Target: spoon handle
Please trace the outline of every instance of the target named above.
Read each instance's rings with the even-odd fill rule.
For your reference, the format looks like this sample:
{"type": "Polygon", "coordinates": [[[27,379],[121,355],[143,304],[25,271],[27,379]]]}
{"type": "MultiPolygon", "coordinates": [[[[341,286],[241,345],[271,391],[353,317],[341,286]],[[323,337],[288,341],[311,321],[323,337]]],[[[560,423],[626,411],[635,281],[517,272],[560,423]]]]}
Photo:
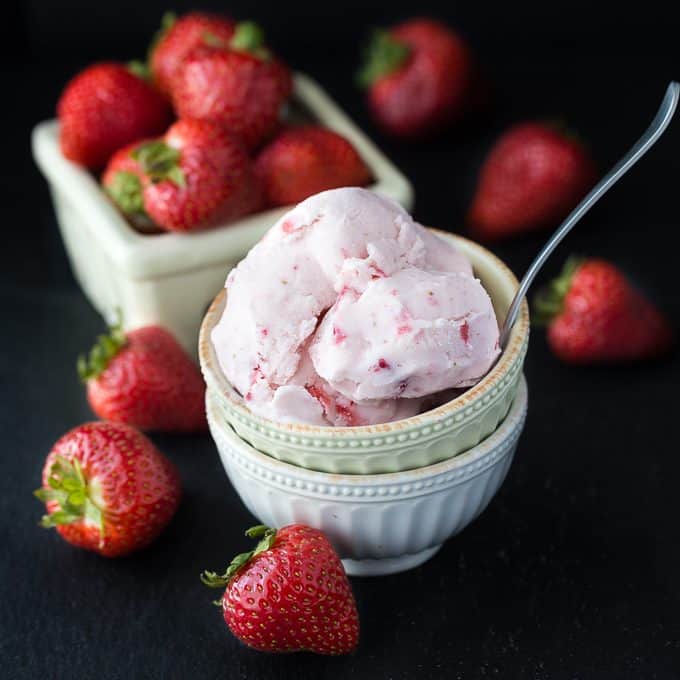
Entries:
{"type": "Polygon", "coordinates": [[[658,139],[667,127],[675,111],[680,93],[680,83],[670,82],[660,108],[649,127],[634,145],[585,197],[555,232],[539,253],[526,272],[512,301],[501,330],[500,339],[501,349],[506,346],[513,326],[517,318],[521,303],[539,270],[556,247],[573,227],[604,194],[645,154],[658,139]]]}

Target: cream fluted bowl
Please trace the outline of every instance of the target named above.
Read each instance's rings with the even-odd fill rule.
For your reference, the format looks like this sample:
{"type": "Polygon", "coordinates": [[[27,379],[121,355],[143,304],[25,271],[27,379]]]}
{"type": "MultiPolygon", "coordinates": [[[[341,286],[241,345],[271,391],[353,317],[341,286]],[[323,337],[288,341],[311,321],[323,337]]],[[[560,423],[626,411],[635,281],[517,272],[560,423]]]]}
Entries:
{"type": "Polygon", "coordinates": [[[293,523],[302,523],[319,529],[325,533],[338,551],[349,575],[379,575],[402,571],[418,566],[434,555],[444,541],[462,530],[484,510],[503,482],[510,466],[525,422],[528,401],[526,383],[522,378],[509,414],[495,432],[479,444],[461,455],[433,465],[396,473],[369,475],[341,475],[307,470],[278,460],[256,450],[237,435],[216,406],[214,396],[208,393],[206,399],[209,426],[225,470],[234,488],[248,509],[265,525],[280,527],[293,523]]]}
{"type": "MultiPolygon", "coordinates": [[[[458,397],[437,408],[410,418],[374,426],[342,427],[323,427],[275,422],[251,413],[240,395],[231,385],[222,372],[210,338],[211,332],[221,317],[228,294],[223,290],[217,296],[208,310],[202,323],[199,341],[199,359],[214,409],[231,424],[238,435],[257,449],[285,462],[312,470],[344,474],[375,474],[419,468],[450,458],[473,447],[492,433],[507,414],[518,387],[529,338],[529,314],[526,302],[522,307],[508,344],[497,363],[481,381],[458,397]]],[[[436,230],[439,236],[450,241],[470,259],[475,273],[491,297],[498,320],[503,319],[518,285],[517,279],[504,263],[483,247],[459,236],[436,230]]]]}

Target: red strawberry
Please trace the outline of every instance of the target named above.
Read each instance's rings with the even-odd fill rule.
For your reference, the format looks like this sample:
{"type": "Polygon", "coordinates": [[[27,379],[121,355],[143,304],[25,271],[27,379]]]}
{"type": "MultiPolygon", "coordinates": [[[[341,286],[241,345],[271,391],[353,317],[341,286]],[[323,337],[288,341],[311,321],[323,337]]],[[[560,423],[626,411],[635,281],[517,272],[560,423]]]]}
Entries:
{"type": "Polygon", "coordinates": [[[287,67],[277,60],[264,48],[262,32],[253,23],[245,22],[237,25],[236,32],[227,47],[207,46],[198,47],[188,55],[176,77],[173,89],[173,101],[180,117],[207,120],[223,125],[229,132],[238,136],[252,150],[274,132],[279,123],[280,112],[292,89],[291,75],[287,67]]]}
{"type": "Polygon", "coordinates": [[[347,186],[363,186],[371,180],[370,171],[352,145],[343,137],[329,129],[308,126],[284,130],[267,146],[260,152],[255,162],[255,170],[269,205],[278,206],[300,202],[309,196],[324,190],[347,186]]]}
{"type": "Polygon", "coordinates": [[[162,92],[170,96],[175,75],[182,65],[187,55],[195,48],[203,44],[228,43],[234,34],[235,24],[231,19],[215,14],[196,12],[191,12],[177,19],[174,14],[168,13],[163,17],[161,30],[150,50],[149,63],[153,81],[162,92]]]}
{"type": "Polygon", "coordinates": [[[79,73],[66,86],[57,105],[57,111],[60,123],[60,143],[63,154],[71,160],[94,170],[101,168],[115,151],[134,141],[161,133],[171,121],[171,111],[165,99],[142,79],[128,70],[125,66],[115,63],[101,63],[90,67],[79,73]]]}
{"type": "Polygon", "coordinates": [[[462,39],[445,25],[430,19],[420,18],[409,20],[389,30],[376,33],[369,47],[366,64],[359,75],[360,84],[368,88],[368,103],[374,118],[385,131],[394,135],[407,137],[420,136],[436,131],[461,116],[467,106],[469,93],[474,80],[471,54],[462,39]]]}
{"type": "Polygon", "coordinates": [[[330,543],[321,531],[299,524],[292,524],[277,531],[264,526],[253,527],[245,533],[248,537],[261,539],[254,551],[237,555],[223,576],[206,570],[200,578],[209,587],[226,588],[221,601],[225,621],[235,636],[246,644],[261,651],[276,652],[310,651],[321,654],[339,655],[353,651],[358,644],[359,627],[358,614],[350,585],[341,562],[330,543]]]}
{"type": "Polygon", "coordinates": [[[592,186],[596,178],[595,165],[582,143],[548,124],[530,122],[513,126],[497,141],[483,164],[476,192],[468,216],[468,222],[477,237],[488,240],[501,238],[547,226],[554,226],[564,218],[592,186]]]}
{"type": "Polygon", "coordinates": [[[159,231],[158,227],[153,223],[145,212],[143,200],[143,189],[149,182],[139,162],[133,157],[133,153],[141,142],[137,142],[122,148],[111,157],[101,180],[105,191],[126,216],[137,230],[147,233],[159,231]]]}
{"type": "Polygon", "coordinates": [[[673,335],[670,325],[654,305],[632,286],[617,268],[604,260],[590,259],[579,261],[573,259],[568,261],[560,277],[536,297],[535,310],[537,321],[548,324],[548,342],[554,353],[565,362],[577,364],[606,363],[639,360],[659,355],[671,347],[673,335]]]}
{"type": "Polygon", "coordinates": [[[78,371],[82,380],[86,383],[88,400],[95,414],[101,418],[129,424],[144,430],[174,431],[183,432],[206,430],[204,402],[205,387],[200,371],[169,332],[158,326],[147,326],[124,333],[120,325],[110,327],[110,333],[99,337],[88,358],[81,356],[78,362],[78,371]]]}
{"type": "Polygon", "coordinates": [[[169,128],[163,139],[141,143],[113,158],[103,175],[103,183],[109,194],[125,214],[132,217],[142,204],[144,213],[152,222],[169,231],[191,231],[216,225],[220,222],[234,219],[257,209],[261,201],[259,186],[256,182],[251,161],[242,145],[219,125],[207,121],[191,120],[180,120],[169,128]],[[139,186],[129,175],[119,173],[130,173],[135,163],[142,173],[139,186]],[[133,164],[124,163],[121,156],[128,154],[133,164]],[[134,192],[141,188],[141,197],[134,192]]]}
{"type": "Polygon", "coordinates": [[[175,468],[144,435],[128,425],[108,422],[93,422],[76,427],[57,441],[46,459],[42,477],[42,487],[34,494],[46,504],[48,514],[42,518],[42,527],[54,527],[67,542],[108,557],[122,556],[144,547],[153,541],[167,525],[176,511],[181,495],[180,479],[175,468]]]}

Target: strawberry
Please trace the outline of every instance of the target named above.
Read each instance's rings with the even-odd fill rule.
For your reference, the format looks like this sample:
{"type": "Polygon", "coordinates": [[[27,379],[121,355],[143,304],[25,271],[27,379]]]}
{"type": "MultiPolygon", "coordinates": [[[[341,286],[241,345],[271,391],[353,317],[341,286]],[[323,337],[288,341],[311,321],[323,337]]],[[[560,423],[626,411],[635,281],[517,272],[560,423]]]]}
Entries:
{"type": "Polygon", "coordinates": [[[223,576],[206,570],[200,578],[207,586],[226,589],[221,600],[224,618],[231,631],[239,640],[258,650],[272,652],[310,651],[315,653],[336,655],[349,653],[357,647],[359,631],[358,613],[350,585],[339,558],[323,533],[307,526],[292,524],[277,531],[264,526],[253,527],[245,533],[248,537],[261,539],[253,551],[237,555],[223,576]]]}
{"type": "Polygon", "coordinates": [[[173,102],[180,117],[207,120],[223,125],[227,130],[240,138],[249,149],[255,148],[274,132],[279,123],[280,112],[292,89],[290,70],[265,49],[262,31],[252,22],[244,22],[237,25],[233,38],[224,46],[202,46],[195,49],[187,56],[175,80],[173,88],[173,102]]]}
{"type": "Polygon", "coordinates": [[[163,18],[161,28],[151,47],[149,58],[149,65],[153,82],[165,95],[170,96],[173,86],[173,81],[185,58],[195,48],[203,44],[227,43],[234,35],[235,23],[231,19],[215,14],[196,12],[191,12],[177,19],[173,13],[166,13],[163,18]]]}
{"type": "Polygon", "coordinates": [[[276,207],[299,202],[316,193],[329,189],[347,186],[363,186],[371,180],[370,171],[352,145],[343,137],[328,129],[310,126],[285,129],[260,152],[255,161],[255,171],[260,181],[268,204],[276,207]]]}
{"type": "Polygon", "coordinates": [[[554,225],[563,219],[594,184],[596,177],[595,165],[583,144],[573,137],[548,124],[537,122],[528,122],[511,127],[496,143],[484,162],[467,220],[477,238],[491,240],[554,225]]]}
{"type": "Polygon", "coordinates": [[[396,136],[407,137],[422,136],[436,131],[460,117],[467,107],[470,90],[474,81],[472,57],[467,46],[458,35],[442,23],[427,18],[419,18],[409,20],[391,29],[376,32],[368,48],[366,62],[359,75],[359,83],[368,90],[368,105],[377,123],[387,132],[396,136]]]}
{"type": "Polygon", "coordinates": [[[181,494],[180,480],[175,468],[144,435],[128,425],[108,422],[94,422],[78,426],[58,440],[47,457],[42,474],[42,487],[34,493],[48,507],[40,525],[47,528],[54,527],[67,542],[107,557],[118,557],[145,547],[159,535],[172,518],[178,506],[181,494]]]}
{"type": "Polygon", "coordinates": [[[548,324],[548,342],[553,352],[565,362],[576,364],[610,363],[645,359],[665,352],[672,345],[673,333],[667,320],[641,293],[632,287],[625,277],[614,265],[599,259],[571,260],[566,263],[561,276],[535,297],[535,313],[537,321],[548,324]]]}
{"type": "Polygon", "coordinates": [[[126,216],[137,230],[147,233],[158,231],[158,227],[153,223],[145,212],[143,200],[143,189],[149,182],[139,162],[133,156],[133,152],[142,142],[138,142],[126,146],[116,152],[111,158],[102,176],[102,185],[109,196],[126,216]]]}
{"type": "Polygon", "coordinates": [[[63,155],[71,160],[93,170],[101,169],[115,151],[134,141],[161,133],[171,121],[171,112],[167,101],[152,87],[120,63],[102,63],[91,66],[78,74],[67,84],[58,102],[57,111],[60,124],[60,143],[63,155]]]}
{"type": "Polygon", "coordinates": [[[238,141],[217,124],[198,120],[180,120],[171,126],[162,139],[139,143],[115,156],[103,175],[104,187],[123,212],[131,217],[138,213],[141,205],[143,214],[158,226],[170,231],[192,231],[217,225],[218,222],[231,220],[253,211],[259,207],[261,198],[248,154],[238,141]],[[138,183],[131,175],[139,177],[138,183]]]}
{"type": "Polygon", "coordinates": [[[124,333],[119,323],[110,328],[109,335],[101,335],[87,358],[81,356],[78,361],[78,373],[87,386],[87,397],[93,411],[100,418],[129,424],[143,430],[174,431],[181,432],[202,431],[206,429],[204,402],[205,385],[199,370],[170,333],[159,326],[147,326],[124,333]]]}

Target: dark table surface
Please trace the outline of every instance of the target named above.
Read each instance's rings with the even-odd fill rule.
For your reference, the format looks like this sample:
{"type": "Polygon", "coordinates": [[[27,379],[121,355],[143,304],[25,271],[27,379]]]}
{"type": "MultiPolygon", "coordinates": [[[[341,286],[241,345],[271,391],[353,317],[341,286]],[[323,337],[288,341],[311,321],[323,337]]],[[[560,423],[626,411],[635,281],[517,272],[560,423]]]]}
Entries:
{"type": "MultiPolygon", "coordinates": [[[[540,330],[534,333],[526,365],[530,396],[529,419],[506,483],[485,513],[427,564],[411,572],[382,578],[352,580],[361,615],[362,637],[356,654],[336,659],[308,655],[268,656],[245,649],[229,634],[197,576],[202,569],[219,567],[247,545],[241,531],[254,522],[231,488],[209,437],[153,436],[154,441],[180,468],[186,494],[175,521],[152,547],[128,559],[108,560],[74,549],[37,525],[42,509],[33,496],[46,452],[64,431],[92,417],[74,370],[75,358],[102,328],[102,321],[82,295],[70,273],[46,187],[29,157],[29,132],[34,123],[51,116],[58,92],[69,75],[95,57],[134,57],[157,22],[160,6],[128,2],[90,12],[83,3],[30,3],[12,10],[7,25],[24,44],[21,56],[3,41],[4,148],[0,187],[4,212],[0,275],[0,428],[1,438],[0,549],[0,676],[15,678],[471,678],[680,678],[680,513],[678,437],[675,432],[680,355],[639,366],[577,369],[561,365],[550,355],[540,330]]],[[[666,4],[595,9],[584,3],[476,8],[470,3],[448,13],[476,48],[497,87],[493,112],[432,142],[410,145],[384,139],[370,124],[350,78],[358,43],[367,27],[413,11],[403,2],[392,13],[378,3],[352,3],[343,10],[325,3],[258,3],[257,12],[280,50],[297,67],[317,77],[415,183],[416,217],[424,223],[459,231],[477,169],[493,138],[513,120],[562,116],[588,141],[603,170],[612,165],[649,123],[669,79],[680,76],[680,52],[666,4]]],[[[568,253],[604,256],[619,264],[679,325],[678,261],[674,248],[680,175],[680,121],[676,121],[657,148],[587,217],[549,265],[544,277],[556,272],[568,253]]],[[[494,248],[520,275],[545,237],[535,234],[494,248]]],[[[235,2],[233,12],[242,17],[250,13],[245,2],[235,2]]],[[[419,4],[419,12],[434,10],[432,3],[419,4]]]]}

